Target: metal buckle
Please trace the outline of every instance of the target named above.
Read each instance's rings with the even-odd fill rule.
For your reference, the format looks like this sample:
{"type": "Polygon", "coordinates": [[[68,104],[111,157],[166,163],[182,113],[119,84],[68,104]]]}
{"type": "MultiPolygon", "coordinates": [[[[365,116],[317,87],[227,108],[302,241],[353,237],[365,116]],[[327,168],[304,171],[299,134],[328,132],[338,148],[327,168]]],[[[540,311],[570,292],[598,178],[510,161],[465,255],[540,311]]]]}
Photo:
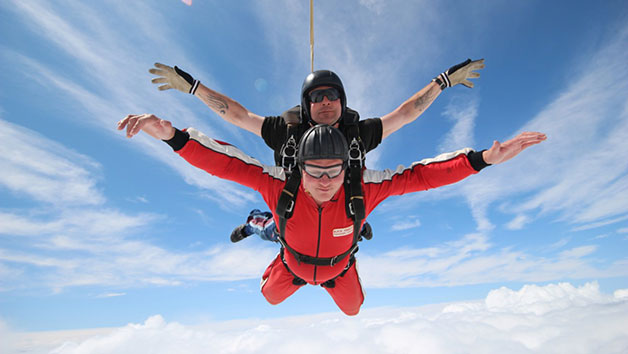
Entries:
{"type": "Polygon", "coordinates": [[[286,213],[291,213],[293,211],[294,205],[295,204],[294,200],[290,200],[290,204],[289,202],[287,209],[286,207],[286,213]]]}
{"type": "Polygon", "coordinates": [[[287,142],[284,145],[281,150],[281,155],[282,167],[290,172],[296,165],[296,161],[297,149],[296,141],[293,135],[291,135],[287,142]]]}
{"type": "Polygon", "coordinates": [[[363,158],[361,149],[359,144],[356,138],[354,137],[351,142],[349,148],[349,158],[350,166],[354,166],[354,162],[358,162],[360,168],[362,168],[362,162],[363,158]]]}
{"type": "Polygon", "coordinates": [[[332,257],[330,262],[330,266],[334,266],[336,262],[335,262],[337,257],[339,256],[335,256],[333,257],[332,257]]]}

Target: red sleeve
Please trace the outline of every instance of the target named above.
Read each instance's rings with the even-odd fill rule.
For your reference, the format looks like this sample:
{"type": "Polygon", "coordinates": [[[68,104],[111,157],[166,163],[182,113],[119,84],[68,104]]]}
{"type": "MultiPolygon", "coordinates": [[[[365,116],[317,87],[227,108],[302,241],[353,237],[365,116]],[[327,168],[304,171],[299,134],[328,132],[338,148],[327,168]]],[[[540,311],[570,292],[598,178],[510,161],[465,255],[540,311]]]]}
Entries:
{"type": "Polygon", "coordinates": [[[268,197],[272,198],[285,182],[285,175],[281,167],[263,165],[234,146],[209,138],[194,128],[187,129],[189,139],[182,148],[175,151],[182,157],[191,164],[219,178],[229,180],[251,188],[261,193],[264,199],[268,201],[268,197]]]}
{"type": "Polygon", "coordinates": [[[443,154],[431,159],[427,159],[413,163],[408,169],[401,165],[395,170],[376,171],[372,170],[365,170],[363,174],[363,180],[364,194],[366,199],[367,213],[371,212],[377,205],[388,197],[394,195],[401,195],[413,192],[426,190],[454,183],[478,172],[472,166],[467,156],[471,149],[465,149],[454,152],[443,154]]]}

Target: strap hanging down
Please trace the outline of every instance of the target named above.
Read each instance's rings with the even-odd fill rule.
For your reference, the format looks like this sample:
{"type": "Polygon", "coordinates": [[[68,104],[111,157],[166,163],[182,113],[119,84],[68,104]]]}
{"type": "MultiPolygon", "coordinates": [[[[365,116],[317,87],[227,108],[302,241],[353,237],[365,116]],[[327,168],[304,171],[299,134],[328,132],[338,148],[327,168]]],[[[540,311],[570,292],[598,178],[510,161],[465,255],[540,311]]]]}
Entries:
{"type": "Polygon", "coordinates": [[[314,65],[313,67],[314,61],[314,36],[313,7],[313,0],[310,0],[310,48],[311,68],[311,72],[314,72],[314,65]]]}

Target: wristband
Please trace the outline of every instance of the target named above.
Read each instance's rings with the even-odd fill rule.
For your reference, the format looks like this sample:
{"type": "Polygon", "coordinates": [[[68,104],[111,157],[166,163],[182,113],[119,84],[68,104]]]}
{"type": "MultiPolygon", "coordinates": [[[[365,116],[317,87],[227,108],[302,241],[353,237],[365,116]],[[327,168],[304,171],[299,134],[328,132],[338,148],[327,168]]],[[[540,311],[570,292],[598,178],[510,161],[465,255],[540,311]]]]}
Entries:
{"type": "Polygon", "coordinates": [[[440,86],[441,90],[441,91],[450,86],[449,83],[448,77],[447,77],[446,73],[443,73],[433,79],[432,81],[437,83],[440,86]]]}

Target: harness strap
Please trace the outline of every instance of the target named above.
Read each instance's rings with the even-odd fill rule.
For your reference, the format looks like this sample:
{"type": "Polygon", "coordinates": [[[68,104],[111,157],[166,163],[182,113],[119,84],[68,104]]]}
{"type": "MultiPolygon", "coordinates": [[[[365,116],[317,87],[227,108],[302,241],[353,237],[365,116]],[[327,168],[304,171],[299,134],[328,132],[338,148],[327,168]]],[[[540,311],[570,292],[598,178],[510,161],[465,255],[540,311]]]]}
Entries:
{"type": "Polygon", "coordinates": [[[288,266],[285,260],[284,253],[284,248],[280,248],[280,258],[283,264],[287,270],[291,273],[294,278],[292,282],[293,284],[298,286],[303,285],[305,285],[307,282],[301,278],[296,275],[288,266]]]}
{"type": "Polygon", "coordinates": [[[284,249],[289,251],[295,258],[299,264],[302,263],[319,266],[333,266],[340,262],[346,257],[358,251],[358,247],[357,243],[352,244],[352,246],[346,251],[341,254],[337,255],[333,257],[326,258],[320,257],[312,257],[298,252],[288,245],[284,238],[280,234],[279,241],[284,249]]]}
{"type": "Polygon", "coordinates": [[[348,177],[345,177],[345,199],[346,213],[354,221],[353,244],[356,245],[359,240],[362,222],[365,218],[365,206],[361,183],[362,171],[364,157],[360,145],[359,129],[356,119],[346,124],[346,130],[349,143],[349,162],[348,177]]]}
{"type": "Polygon", "coordinates": [[[335,286],[335,280],[340,277],[343,277],[354,263],[355,263],[355,257],[356,256],[352,255],[347,265],[340,274],[329,280],[321,284],[322,287],[329,288],[334,288],[335,286]]]}
{"type": "Polygon", "coordinates": [[[276,209],[276,213],[279,219],[279,241],[284,247],[287,245],[284,238],[287,220],[292,216],[299,186],[301,179],[301,175],[297,168],[289,176],[287,181],[280,195],[276,209]]]}
{"type": "MultiPolygon", "coordinates": [[[[351,257],[347,265],[343,270],[343,271],[334,277],[320,284],[322,287],[331,288],[335,288],[335,280],[340,277],[343,277],[355,262],[355,256],[351,254],[351,257]]],[[[299,286],[307,284],[307,282],[301,278],[296,275],[288,266],[284,256],[284,250],[282,247],[280,250],[280,258],[284,266],[294,278],[292,282],[295,285],[299,286]]]]}
{"type": "Polygon", "coordinates": [[[287,126],[286,135],[287,139],[282,146],[280,152],[280,162],[286,173],[289,173],[296,168],[296,160],[298,148],[298,142],[300,139],[298,126],[300,121],[298,112],[294,108],[283,113],[282,116],[287,126]]]}

